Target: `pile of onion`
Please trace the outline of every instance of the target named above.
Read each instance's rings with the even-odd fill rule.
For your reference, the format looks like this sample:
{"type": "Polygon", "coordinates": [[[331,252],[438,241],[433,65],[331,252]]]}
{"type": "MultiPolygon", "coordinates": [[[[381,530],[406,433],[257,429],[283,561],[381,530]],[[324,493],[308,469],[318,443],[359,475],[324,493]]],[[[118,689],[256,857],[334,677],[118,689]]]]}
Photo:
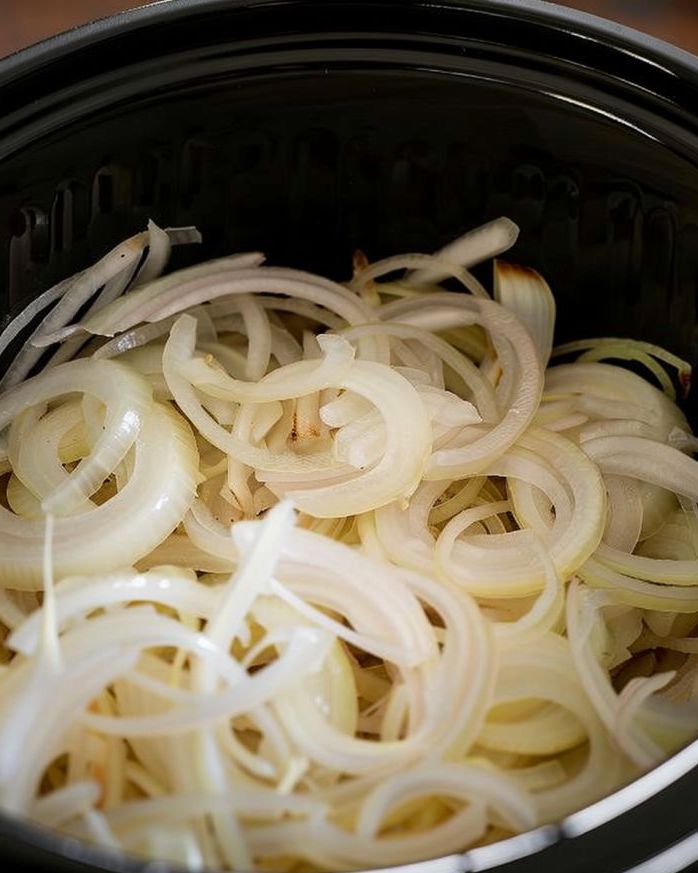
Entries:
{"type": "Polygon", "coordinates": [[[469,269],[510,249],[519,231],[503,218],[463,236],[434,255],[404,255],[371,264],[358,252],[352,281],[342,284],[297,270],[266,266],[257,252],[229,257],[163,275],[172,245],[197,243],[196,230],[150,228],[43,295],[0,336],[0,352],[28,329],[32,333],[0,382],[0,620],[4,629],[0,675],[0,808],[116,850],[175,861],[189,869],[341,870],[401,864],[453,853],[533,828],[596,800],[661,761],[694,735],[698,724],[698,464],[691,456],[698,444],[676,402],[676,389],[690,385],[690,366],[659,348],[627,339],[593,339],[552,349],[556,307],[550,289],[537,272],[495,260],[492,297],[469,269]]]}

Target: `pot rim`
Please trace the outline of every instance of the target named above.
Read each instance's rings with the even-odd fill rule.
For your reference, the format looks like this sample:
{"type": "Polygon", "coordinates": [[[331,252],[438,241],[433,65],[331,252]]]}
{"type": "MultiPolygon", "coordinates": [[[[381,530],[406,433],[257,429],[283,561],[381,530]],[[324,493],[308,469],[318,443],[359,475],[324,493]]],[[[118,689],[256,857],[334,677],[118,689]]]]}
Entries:
{"type": "MultiPolygon", "coordinates": [[[[435,10],[446,7],[465,8],[491,14],[508,15],[539,24],[547,24],[583,37],[600,38],[620,50],[639,57],[663,70],[698,81],[698,56],[654,36],[599,16],[544,0],[413,0],[413,5],[435,10]]],[[[200,14],[256,7],[298,5],[298,0],[165,0],[155,1],[83,24],[23,48],[0,60],[0,87],[15,79],[40,67],[54,59],[110,38],[152,25],[166,18],[171,21],[200,14]]],[[[370,4],[399,6],[404,0],[368,0],[370,4]]],[[[324,0],[325,5],[338,0],[324,0]]]]}

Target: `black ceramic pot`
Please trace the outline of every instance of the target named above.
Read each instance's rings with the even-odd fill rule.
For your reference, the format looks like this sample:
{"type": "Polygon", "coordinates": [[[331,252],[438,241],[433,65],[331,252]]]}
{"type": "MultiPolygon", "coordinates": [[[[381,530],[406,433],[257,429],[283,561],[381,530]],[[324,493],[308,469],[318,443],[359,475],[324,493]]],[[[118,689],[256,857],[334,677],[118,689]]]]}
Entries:
{"type": "MultiPolygon", "coordinates": [[[[698,60],[671,47],[598,19],[530,0],[170,0],[73,31],[0,62],[0,316],[8,317],[52,282],[86,265],[127,234],[142,228],[148,216],[168,224],[198,224],[205,236],[200,258],[241,249],[263,248],[275,263],[301,265],[345,278],[357,245],[374,257],[402,251],[429,251],[471,226],[505,213],[523,228],[514,257],[543,271],[555,290],[560,309],[560,336],[625,335],[657,341],[696,362],[698,295],[698,60]]],[[[490,870],[515,873],[674,873],[698,859],[698,744],[618,794],[553,826],[491,847],[409,868],[420,873],[490,870]]],[[[170,868],[116,857],[0,816],[0,855],[5,869],[166,871],[170,868]]]]}

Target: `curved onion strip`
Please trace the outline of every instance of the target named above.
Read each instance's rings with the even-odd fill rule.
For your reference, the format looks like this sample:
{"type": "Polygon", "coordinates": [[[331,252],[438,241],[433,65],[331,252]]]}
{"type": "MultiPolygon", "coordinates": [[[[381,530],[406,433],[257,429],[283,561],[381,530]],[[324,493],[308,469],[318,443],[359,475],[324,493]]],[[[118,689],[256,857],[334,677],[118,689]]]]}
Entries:
{"type": "Polygon", "coordinates": [[[84,716],[83,723],[94,731],[122,736],[159,736],[165,734],[187,732],[224,719],[228,719],[273,699],[294,683],[302,681],[306,673],[318,669],[327,652],[329,637],[314,630],[304,629],[294,633],[284,654],[272,665],[257,673],[252,677],[237,682],[232,689],[214,696],[210,694],[191,695],[182,706],[173,708],[162,714],[143,717],[114,717],[88,714],[84,716]]]}
{"type": "MultiPolygon", "coordinates": [[[[17,416],[10,427],[8,442],[8,452],[16,481],[20,482],[26,490],[22,511],[13,503],[11,491],[12,481],[8,484],[8,500],[17,514],[38,518],[43,517],[41,498],[54,492],[64,483],[68,476],[63,465],[81,459],[91,451],[84,441],[76,446],[77,451],[66,451],[66,437],[72,432],[82,429],[82,416],[80,402],[67,402],[44,415],[45,407],[34,406],[17,416]]],[[[68,506],[68,514],[76,514],[95,506],[91,499],[68,506]]]]}
{"type": "MultiPolygon", "coordinates": [[[[0,381],[0,387],[8,388],[18,383],[28,375],[43,353],[43,348],[64,337],[64,326],[103,285],[103,290],[88,312],[96,313],[109,302],[124,291],[132,279],[142,253],[147,245],[156,254],[162,247],[162,237],[173,238],[176,243],[200,242],[200,235],[193,228],[169,229],[163,231],[151,222],[147,231],[130,238],[117,246],[93,266],[49,290],[25,310],[29,319],[58,298],[58,304],[42,320],[0,381]]],[[[0,352],[16,333],[17,325],[26,321],[21,315],[3,334],[0,340],[0,352]]],[[[142,269],[148,271],[162,266],[159,256],[146,260],[142,269]]],[[[75,353],[80,346],[74,346],[75,353]]],[[[54,364],[61,360],[57,357],[54,364]]]]}
{"type": "Polygon", "coordinates": [[[55,686],[55,676],[48,672],[40,674],[41,665],[35,666],[26,683],[23,693],[15,698],[15,706],[7,711],[0,723],[0,737],[3,741],[0,756],[0,802],[6,811],[27,815],[43,771],[56,753],[57,738],[61,737],[75,716],[103,687],[110,684],[122,670],[131,668],[136,662],[136,654],[120,651],[119,647],[106,646],[83,653],[81,659],[62,672],[62,680],[70,679],[62,695],[51,694],[51,685],[55,686]],[[51,701],[50,718],[45,709],[47,699],[51,701]]]}
{"type": "Polygon", "coordinates": [[[595,559],[590,559],[579,569],[578,574],[589,587],[602,589],[612,602],[664,613],[677,613],[690,614],[698,611],[698,588],[652,583],[626,576],[606,566],[595,559]]]}
{"type": "Polygon", "coordinates": [[[693,500],[698,500],[698,467],[693,459],[674,448],[641,437],[601,437],[583,443],[583,450],[607,474],[626,476],[663,488],[693,500]]]}
{"type": "MultiPolygon", "coordinates": [[[[288,313],[306,318],[332,330],[341,330],[345,325],[345,320],[324,307],[303,299],[270,295],[258,298],[258,303],[264,308],[275,312],[288,313]]],[[[239,311],[239,298],[234,296],[229,298],[223,297],[206,305],[216,324],[221,326],[222,331],[228,329],[238,332],[244,327],[240,316],[229,315],[239,311]]]]}
{"type": "Polygon", "coordinates": [[[690,560],[672,560],[649,558],[628,553],[602,544],[595,554],[596,560],[612,569],[625,575],[651,582],[673,585],[698,586],[698,559],[690,560]]]}
{"type": "MultiPolygon", "coordinates": [[[[96,313],[121,296],[130,287],[135,288],[147,283],[158,277],[166,267],[170,257],[172,246],[202,242],[201,234],[194,227],[160,229],[151,219],[148,223],[147,255],[142,264],[135,262],[106,283],[104,287],[84,314],[84,318],[96,313]]],[[[75,357],[85,343],[85,338],[76,335],[64,342],[54,354],[46,366],[52,366],[75,357]]]]}
{"type": "MultiPolygon", "coordinates": [[[[219,590],[199,584],[192,572],[173,568],[158,568],[143,574],[128,570],[95,577],[65,578],[56,588],[56,621],[60,630],[77,617],[83,617],[98,608],[113,604],[143,601],[158,603],[172,607],[186,613],[208,618],[215,613],[221,598],[219,590]]],[[[41,617],[39,613],[33,613],[14,631],[7,643],[11,648],[28,656],[34,654],[39,644],[41,617]]]]}
{"type": "Polygon", "coordinates": [[[119,298],[98,312],[67,329],[75,333],[82,331],[107,336],[127,329],[144,320],[137,316],[132,318],[132,313],[144,307],[172,289],[177,289],[202,278],[209,279],[262,263],[264,258],[260,253],[249,253],[220,259],[187,268],[171,275],[159,278],[138,289],[136,293],[119,298]]]}
{"type": "MultiPolygon", "coordinates": [[[[351,624],[365,634],[377,636],[392,643],[394,647],[408,652],[408,665],[413,666],[434,655],[435,649],[429,626],[419,605],[400,582],[400,572],[393,568],[376,564],[349,547],[312,532],[296,529],[285,545],[278,572],[279,580],[298,596],[309,602],[346,616],[351,620],[351,624]],[[361,581],[368,576],[374,577],[374,587],[368,590],[361,581]]],[[[248,523],[238,523],[235,527],[238,537],[248,536],[248,523]]]]}
{"type": "Polygon", "coordinates": [[[565,601],[565,591],[560,577],[549,555],[539,539],[533,538],[532,546],[544,568],[546,579],[545,587],[528,613],[513,622],[495,624],[494,631],[500,646],[508,648],[546,634],[554,628],[564,611],[565,601]]]}
{"type": "Polygon", "coordinates": [[[42,293],[15,317],[0,333],[0,353],[5,351],[17,337],[23,334],[38,314],[46,309],[57,300],[60,300],[84,273],[80,272],[62,281],[42,293]]]}
{"type": "Polygon", "coordinates": [[[636,340],[619,338],[605,338],[601,339],[591,339],[572,342],[556,347],[554,357],[581,352],[585,353],[578,360],[583,361],[598,361],[611,358],[623,360],[635,360],[644,364],[657,379],[671,398],[675,400],[675,392],[670,381],[666,381],[666,372],[663,367],[658,367],[655,361],[660,361],[675,369],[686,396],[691,387],[692,367],[688,362],[656,345],[636,340]]]}
{"type": "Polygon", "coordinates": [[[508,754],[531,756],[545,756],[562,753],[579,747],[586,740],[586,734],[578,719],[569,711],[559,706],[538,704],[528,716],[522,715],[513,723],[505,721],[491,720],[486,723],[478,738],[478,745],[484,748],[508,754]]]}
{"type": "Polygon", "coordinates": [[[178,330],[173,329],[163,352],[163,373],[168,386],[180,409],[210,443],[235,459],[255,468],[282,471],[325,469],[337,466],[328,452],[321,459],[316,456],[311,460],[288,452],[276,454],[264,449],[255,447],[240,439],[220,425],[205,411],[191,383],[179,373],[190,360],[194,350],[196,323],[194,319],[183,317],[177,322],[178,330]]]}
{"type": "Polygon", "coordinates": [[[513,381],[515,386],[510,406],[502,419],[483,439],[463,448],[441,449],[434,454],[427,472],[427,478],[457,478],[480,472],[497,457],[506,451],[526,429],[535,415],[542,392],[543,374],[535,346],[527,331],[514,315],[493,301],[467,298],[462,295],[443,293],[435,293],[426,298],[416,298],[382,307],[381,314],[383,319],[418,324],[423,310],[438,312],[441,306],[448,319],[457,320],[463,314],[481,324],[488,330],[495,348],[500,349],[508,346],[515,353],[517,372],[513,381]]]}
{"type": "MultiPolygon", "coordinates": [[[[214,397],[239,403],[266,403],[294,398],[302,394],[306,395],[342,383],[345,375],[351,368],[354,359],[353,350],[348,342],[339,337],[328,334],[318,338],[321,349],[325,354],[319,361],[300,361],[272,371],[269,375],[257,382],[245,382],[233,378],[204,359],[193,357],[178,367],[178,373],[195,387],[214,397]]],[[[180,335],[190,337],[195,334],[196,322],[184,314],[173,327],[171,333],[173,343],[180,335]]]]}
{"type": "MultiPolygon", "coordinates": [[[[7,325],[0,335],[0,354],[4,351],[16,337],[20,335],[39,313],[46,309],[55,301],[65,296],[84,275],[87,271],[82,271],[66,279],[44,292],[27,306],[24,310],[7,325]]],[[[201,242],[201,235],[193,228],[168,228],[165,232],[173,244],[183,244],[201,242]]],[[[140,272],[142,274],[145,268],[145,263],[140,272]]],[[[131,240],[126,243],[130,245],[131,240]]]]}
{"type": "MultiPolygon", "coordinates": [[[[519,236],[519,229],[509,218],[501,217],[459,237],[435,253],[434,258],[469,268],[492,258],[496,258],[514,246],[519,236]]],[[[407,284],[416,286],[428,284],[437,284],[450,274],[424,268],[409,273],[405,280],[407,284]]]]}
{"type": "MultiPolygon", "coordinates": [[[[310,490],[293,489],[286,494],[301,510],[317,517],[358,514],[398,499],[408,497],[418,486],[431,446],[430,428],[425,418],[423,404],[414,388],[402,377],[383,365],[366,361],[357,361],[341,383],[343,387],[365,398],[375,405],[383,418],[386,436],[385,451],[376,465],[355,479],[310,490]],[[406,420],[411,422],[409,438],[403,427],[406,420]]],[[[274,492],[279,489],[278,483],[269,486],[274,492]]]]}
{"type": "MultiPolygon", "coordinates": [[[[267,294],[285,294],[323,306],[341,316],[351,325],[371,320],[370,311],[359,299],[344,287],[317,276],[295,270],[265,267],[250,268],[241,262],[239,268],[235,269],[236,263],[226,265],[227,269],[206,272],[206,266],[190,269],[196,277],[187,281],[184,272],[166,277],[114,303],[114,312],[108,306],[94,318],[88,320],[75,327],[93,333],[111,336],[129,329],[142,321],[156,322],[202,303],[234,295],[267,294]]],[[[362,354],[382,360],[384,346],[377,339],[362,343],[362,354]]]]}
{"type": "MultiPolygon", "coordinates": [[[[605,495],[601,478],[596,469],[571,442],[558,435],[536,429],[529,431],[516,447],[497,461],[487,473],[506,476],[518,519],[522,526],[532,528],[545,543],[556,571],[565,579],[578,569],[598,548],[603,532],[605,509],[605,495]],[[555,512],[554,523],[542,516],[532,497],[531,484],[547,497],[555,512]]],[[[548,577],[543,565],[530,550],[530,541],[521,530],[498,536],[496,548],[487,548],[489,537],[484,540],[472,537],[465,541],[456,540],[463,527],[490,515],[493,508],[486,507],[466,510],[462,516],[453,518],[440,534],[435,551],[437,566],[446,576],[473,593],[509,597],[536,593],[543,588],[548,577]]],[[[500,511],[506,504],[494,505],[495,511],[500,511]]]]}
{"type": "Polygon", "coordinates": [[[452,277],[457,280],[476,297],[488,298],[487,292],[478,279],[466,269],[457,263],[451,262],[437,255],[407,254],[387,258],[381,261],[376,262],[365,269],[357,273],[353,279],[351,285],[355,290],[362,292],[375,279],[399,270],[419,270],[423,269],[437,271],[446,277],[452,277]]]}
{"type": "Polygon", "coordinates": [[[343,869],[349,867],[367,868],[376,863],[390,865],[429,859],[444,852],[453,851],[463,843],[463,837],[476,841],[486,828],[487,815],[483,805],[475,801],[446,822],[432,829],[427,835],[415,834],[376,838],[372,840],[361,838],[322,819],[311,819],[306,822],[289,822],[273,825],[252,826],[248,831],[251,848],[261,856],[278,857],[298,856],[318,866],[343,869]]]}
{"type": "Polygon", "coordinates": [[[2,396],[2,407],[0,411],[0,430],[4,429],[24,408],[49,401],[72,392],[86,393],[98,398],[107,408],[103,434],[98,440],[89,456],[78,464],[76,468],[53,492],[43,495],[43,507],[46,512],[69,508],[74,501],[81,502],[91,495],[108,475],[112,473],[134,443],[152,404],[152,395],[149,387],[141,377],[119,363],[108,361],[93,362],[80,360],[60,365],[11,389],[2,396]]]}
{"type": "Polygon", "coordinates": [[[626,754],[641,767],[651,767],[663,757],[661,750],[637,723],[630,725],[626,719],[619,731],[619,699],[612,687],[610,681],[590,647],[589,638],[595,623],[595,617],[607,601],[600,592],[591,592],[578,582],[573,582],[568,593],[567,612],[567,624],[570,647],[578,670],[578,674],[590,700],[599,716],[626,754]]]}
{"type": "Polygon", "coordinates": [[[528,701],[543,701],[551,703],[569,712],[584,729],[589,745],[586,761],[575,775],[561,784],[535,793],[541,821],[550,821],[600,798],[632,772],[609,739],[603,724],[586,695],[576,672],[569,643],[559,635],[549,634],[504,653],[492,701],[499,705],[528,701]]]}
{"type": "Polygon", "coordinates": [[[608,497],[608,514],[603,538],[606,546],[631,554],[637,546],[642,534],[644,511],[639,484],[634,480],[624,477],[610,476],[604,477],[608,497]]]}
{"type": "Polygon", "coordinates": [[[42,320],[11,366],[0,381],[0,387],[8,388],[22,381],[30,372],[42,355],[44,346],[52,344],[52,332],[63,327],[79,310],[84,303],[97,293],[98,289],[123,272],[127,272],[131,278],[131,270],[137,263],[146,244],[147,238],[145,234],[139,234],[116,247],[94,266],[75,277],[70,287],[61,297],[60,301],[42,320]]]}
{"type": "Polygon", "coordinates": [[[538,349],[542,366],[546,367],[551,356],[556,315],[555,301],[547,282],[534,270],[498,261],[495,264],[495,299],[505,307],[516,313],[529,331],[538,349]]]}
{"type": "Polygon", "coordinates": [[[610,401],[605,404],[606,418],[638,418],[648,424],[665,427],[668,433],[675,427],[683,428],[687,426],[685,417],[677,406],[662,392],[634,373],[609,364],[588,362],[560,365],[550,368],[545,375],[545,399],[553,398],[575,397],[588,408],[594,400],[598,409],[600,400],[610,401]],[[627,416],[625,404],[632,404],[634,414],[627,416]]]}
{"type": "MultiPolygon", "coordinates": [[[[564,483],[574,502],[576,513],[571,520],[565,535],[557,544],[550,544],[553,559],[560,573],[565,577],[574,572],[599,545],[603,533],[606,510],[606,496],[602,479],[597,470],[570,441],[559,435],[539,429],[531,430],[520,442],[521,447],[535,452],[548,460],[564,483]]],[[[512,493],[516,493],[516,483],[512,493]]]]}
{"type": "Polygon", "coordinates": [[[175,316],[152,324],[141,325],[131,330],[117,335],[97,349],[92,356],[95,359],[103,359],[113,358],[135,349],[140,348],[163,336],[169,335],[172,326],[176,320],[175,316]]]}
{"type": "Polygon", "coordinates": [[[532,827],[537,819],[532,798],[514,786],[507,777],[489,768],[452,763],[448,764],[422,766],[388,780],[370,794],[362,805],[356,828],[357,836],[370,839],[375,837],[382,821],[392,806],[409,801],[414,797],[426,796],[430,793],[442,796],[454,796],[466,801],[480,800],[493,805],[506,826],[515,831],[521,831],[532,827]]]}
{"type": "Polygon", "coordinates": [[[498,413],[492,388],[483,378],[475,365],[446,342],[431,333],[410,325],[383,321],[374,324],[346,329],[342,333],[345,339],[352,341],[370,333],[380,333],[405,339],[414,339],[438,356],[453,372],[473,395],[473,399],[484,421],[496,421],[498,413]]]}
{"type": "MultiPolygon", "coordinates": [[[[56,575],[63,576],[109,571],[135,562],[155,548],[182,520],[194,496],[197,455],[191,431],[185,421],[171,409],[155,404],[136,442],[136,460],[133,475],[121,492],[108,502],[81,516],[78,526],[70,517],[56,519],[53,558],[56,575]]],[[[0,506],[0,575],[11,587],[34,589],[42,588],[43,523],[21,520],[0,506]]]]}

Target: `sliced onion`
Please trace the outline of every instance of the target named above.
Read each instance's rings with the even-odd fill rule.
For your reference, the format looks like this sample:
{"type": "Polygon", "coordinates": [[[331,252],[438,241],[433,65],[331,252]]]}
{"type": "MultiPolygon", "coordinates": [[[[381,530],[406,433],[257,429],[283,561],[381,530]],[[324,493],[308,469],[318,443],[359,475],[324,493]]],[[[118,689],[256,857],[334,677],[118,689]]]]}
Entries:
{"type": "MultiPolygon", "coordinates": [[[[136,461],[133,475],[121,492],[101,506],[81,516],[79,525],[69,517],[56,519],[53,558],[56,575],[60,577],[85,573],[106,572],[135,562],[153,550],[182,520],[194,496],[197,455],[191,431],[179,415],[172,410],[156,404],[146,419],[136,443],[136,461]]],[[[0,577],[11,587],[33,589],[42,588],[43,522],[21,520],[0,506],[0,577]]]]}
{"type": "MultiPolygon", "coordinates": [[[[520,229],[508,218],[502,217],[465,234],[438,251],[434,256],[438,259],[453,263],[468,268],[500,255],[507,251],[516,243],[520,229]]],[[[420,269],[410,273],[406,280],[408,284],[415,285],[437,284],[450,275],[437,270],[420,269]]]]}
{"type": "Polygon", "coordinates": [[[568,598],[567,623],[571,649],[576,662],[580,679],[597,713],[627,755],[641,767],[649,767],[661,760],[662,751],[638,723],[631,725],[627,721],[619,722],[620,702],[607,676],[602,669],[591,648],[589,638],[594,625],[594,615],[606,603],[602,595],[590,592],[578,583],[573,583],[568,598]]]}
{"type": "MultiPolygon", "coordinates": [[[[343,387],[367,399],[374,404],[383,418],[386,436],[385,451],[377,464],[357,478],[336,484],[305,490],[289,490],[286,494],[301,510],[317,517],[357,514],[410,495],[419,484],[431,446],[431,431],[425,418],[423,404],[414,388],[402,377],[383,365],[364,361],[357,361],[342,382],[343,387]],[[405,419],[413,423],[407,440],[404,428],[405,419]]],[[[275,483],[271,490],[279,492],[279,483],[275,483]]]]}
{"type": "Polygon", "coordinates": [[[584,452],[597,463],[606,474],[625,476],[664,488],[693,500],[698,500],[698,468],[693,460],[674,448],[640,437],[603,437],[586,441],[583,446],[584,452]]]}
{"type": "Polygon", "coordinates": [[[73,332],[81,330],[96,334],[111,335],[118,331],[123,331],[146,319],[138,317],[139,311],[171,289],[178,289],[188,281],[193,282],[202,277],[209,278],[262,263],[264,257],[256,252],[222,259],[191,267],[153,281],[140,288],[137,292],[116,300],[99,312],[73,326],[73,332]]]}
{"type": "Polygon", "coordinates": [[[556,313],[555,300],[548,285],[540,274],[533,270],[498,261],[495,264],[495,299],[508,309],[516,313],[531,335],[538,350],[542,366],[546,367],[551,356],[556,313]]]}
{"type": "Polygon", "coordinates": [[[644,365],[654,376],[671,399],[676,399],[676,393],[664,367],[657,363],[659,361],[677,370],[678,378],[686,397],[690,389],[692,377],[692,366],[686,361],[653,344],[635,340],[616,338],[605,338],[578,341],[564,344],[556,348],[554,353],[556,357],[579,352],[583,352],[578,361],[597,361],[612,359],[636,361],[644,365]]]}
{"type": "Polygon", "coordinates": [[[76,468],[53,492],[42,494],[44,511],[54,511],[75,501],[82,502],[95,491],[105,478],[111,474],[133,444],[151,407],[152,401],[149,386],[137,374],[117,363],[107,361],[90,363],[84,359],[60,365],[42,376],[31,379],[5,393],[0,414],[0,430],[7,426],[24,408],[43,403],[71,392],[87,393],[100,399],[107,408],[104,432],[87,458],[80,462],[76,468]]]}
{"type": "Polygon", "coordinates": [[[695,625],[698,614],[698,476],[689,424],[672,399],[671,366],[687,384],[687,366],[656,347],[609,339],[562,347],[582,359],[544,371],[552,342],[554,302],[543,277],[522,268],[495,265],[495,303],[467,268],[514,243],[518,229],[504,218],[462,238],[436,255],[399,255],[371,264],[358,252],[348,286],[295,270],[264,266],[255,252],[161,276],[172,244],[197,239],[192,230],[162,231],[150,223],[128,268],[101,263],[43,299],[66,295],[35,339],[62,343],[39,376],[9,390],[0,401],[0,610],[8,660],[0,669],[0,806],[113,848],[206,869],[292,868],[300,863],[330,870],[408,863],[550,822],[610,792],[691,739],[698,716],[695,625]],[[617,359],[644,366],[663,391],[626,369],[599,361],[617,359]],[[433,283],[451,277],[472,294],[446,292],[433,283]],[[409,273],[396,281],[375,281],[399,269],[409,273]],[[85,315],[67,327],[77,300],[85,315]]]}
{"type": "MultiPolygon", "coordinates": [[[[443,449],[435,453],[430,463],[429,478],[456,478],[479,472],[507,449],[524,431],[533,419],[539,402],[542,389],[542,372],[533,341],[515,316],[494,302],[481,300],[473,301],[451,294],[430,295],[429,301],[437,305],[446,305],[456,317],[462,309],[470,310],[490,333],[495,346],[512,348],[516,356],[515,392],[511,404],[500,422],[488,433],[487,438],[463,448],[443,449]]],[[[387,306],[384,311],[392,319],[401,321],[408,316],[408,310],[391,309],[389,314],[387,306]]],[[[422,303],[425,298],[416,298],[422,303]]],[[[412,310],[418,314],[413,304],[412,310]]]]}

